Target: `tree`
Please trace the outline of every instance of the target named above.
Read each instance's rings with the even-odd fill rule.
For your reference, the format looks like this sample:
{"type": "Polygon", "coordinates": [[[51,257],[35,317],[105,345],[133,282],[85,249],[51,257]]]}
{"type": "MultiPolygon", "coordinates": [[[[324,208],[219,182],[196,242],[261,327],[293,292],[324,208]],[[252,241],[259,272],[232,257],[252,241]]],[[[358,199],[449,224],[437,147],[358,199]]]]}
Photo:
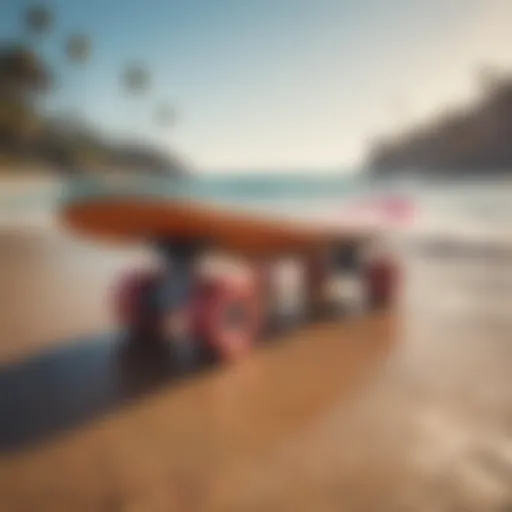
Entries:
{"type": "Polygon", "coordinates": [[[22,44],[8,44],[0,47],[0,83],[3,93],[27,95],[26,94],[45,90],[50,86],[51,78],[50,73],[46,66],[33,50],[22,44]]]}
{"type": "Polygon", "coordinates": [[[74,34],[67,39],[65,49],[66,54],[69,60],[74,63],[81,64],[85,63],[89,59],[91,51],[90,40],[86,35],[82,34],[74,34]]]}
{"type": "Polygon", "coordinates": [[[0,143],[16,146],[28,135],[32,133],[39,123],[39,118],[35,104],[38,95],[48,89],[51,81],[50,73],[45,64],[34,52],[24,45],[5,45],[0,48],[0,143]]]}
{"type": "MultiPolygon", "coordinates": [[[[132,97],[135,96],[141,97],[147,92],[150,86],[150,78],[148,70],[141,64],[129,64],[124,70],[121,77],[122,86],[132,97]]],[[[137,109],[131,108],[126,110],[126,114],[128,117],[126,127],[129,128],[131,138],[138,139],[142,138],[140,134],[141,126],[145,123],[142,118],[136,119],[138,118],[137,109]]]]}
{"type": "Polygon", "coordinates": [[[33,5],[26,10],[24,14],[24,18],[25,24],[31,33],[38,35],[46,34],[50,29],[53,23],[53,13],[46,7],[42,4],[37,3],[33,5]]]}
{"type": "Polygon", "coordinates": [[[149,73],[145,67],[139,64],[132,64],[125,69],[122,78],[122,83],[124,87],[129,93],[140,94],[147,92],[150,85],[150,78],[149,73]]]}

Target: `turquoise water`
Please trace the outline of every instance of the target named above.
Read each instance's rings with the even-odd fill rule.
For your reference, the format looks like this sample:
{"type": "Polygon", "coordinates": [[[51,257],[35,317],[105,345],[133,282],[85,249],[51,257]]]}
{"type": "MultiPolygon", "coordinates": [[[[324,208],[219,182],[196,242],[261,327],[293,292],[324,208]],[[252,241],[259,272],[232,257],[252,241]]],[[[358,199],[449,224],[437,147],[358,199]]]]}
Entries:
{"type": "Polygon", "coordinates": [[[291,202],[296,205],[326,202],[333,200],[342,202],[349,199],[384,193],[402,193],[418,201],[431,201],[444,207],[465,203],[488,208],[512,204],[509,199],[512,188],[511,180],[422,181],[409,179],[377,180],[358,175],[314,174],[308,175],[276,174],[209,175],[172,181],[167,178],[131,174],[120,176],[83,177],[55,183],[53,187],[38,188],[34,186],[31,190],[0,188],[0,212],[17,210],[48,209],[56,208],[61,202],[116,195],[134,195],[152,198],[170,198],[187,200],[210,201],[241,206],[247,205],[291,202]]]}
{"type": "Polygon", "coordinates": [[[286,200],[290,199],[301,201],[357,196],[370,188],[369,184],[363,180],[338,176],[317,176],[303,177],[268,175],[219,175],[176,180],[157,177],[131,176],[91,178],[92,177],[78,178],[61,183],[50,189],[28,191],[4,190],[0,194],[0,209],[27,208],[56,205],[63,202],[84,200],[91,197],[131,196],[135,195],[150,198],[167,198],[187,200],[210,201],[232,204],[238,204],[286,200]]]}
{"type": "Polygon", "coordinates": [[[339,176],[319,176],[301,177],[270,175],[221,175],[171,181],[160,178],[154,178],[150,179],[138,177],[110,181],[100,180],[81,180],[70,183],[66,193],[71,199],[85,197],[92,195],[109,195],[113,194],[128,195],[134,194],[152,197],[159,197],[181,199],[215,200],[228,202],[277,200],[293,198],[298,199],[307,199],[323,197],[338,197],[358,194],[369,187],[368,183],[360,179],[349,179],[339,176]]]}

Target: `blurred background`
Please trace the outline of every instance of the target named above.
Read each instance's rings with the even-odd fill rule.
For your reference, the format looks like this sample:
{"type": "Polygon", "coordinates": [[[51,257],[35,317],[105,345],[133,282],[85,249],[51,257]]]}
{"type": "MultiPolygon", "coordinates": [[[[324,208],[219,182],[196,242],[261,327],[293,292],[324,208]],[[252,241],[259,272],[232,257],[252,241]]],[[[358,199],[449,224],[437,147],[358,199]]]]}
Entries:
{"type": "Polygon", "coordinates": [[[413,2],[370,0],[363,5],[353,1],[322,0],[313,4],[308,0],[271,2],[160,2],[68,2],[55,0],[44,3],[4,0],[1,21],[2,169],[43,167],[68,172],[84,172],[115,167],[178,172],[189,164],[202,172],[288,169],[309,172],[373,169],[378,173],[422,170],[422,174],[504,172],[512,158],[507,143],[510,126],[510,4],[506,0],[413,2]]]}
{"type": "Polygon", "coordinates": [[[0,0],[0,510],[236,510],[441,510],[510,511],[512,506],[512,411],[511,407],[512,323],[512,1],[500,0],[0,0]],[[111,175],[163,180],[171,186],[179,179],[253,179],[268,186],[318,179],[329,189],[335,181],[348,199],[364,198],[368,190],[385,196],[401,194],[414,206],[414,215],[401,225],[400,259],[406,279],[398,317],[358,324],[347,334],[307,332],[292,343],[256,355],[236,368],[219,368],[204,377],[181,380],[181,372],[132,359],[120,369],[112,336],[116,329],[109,302],[115,276],[154,257],[147,249],[102,247],[67,233],[56,221],[58,198],[74,178],[102,179],[111,175]],[[390,323],[399,325],[390,336],[390,323]]]}

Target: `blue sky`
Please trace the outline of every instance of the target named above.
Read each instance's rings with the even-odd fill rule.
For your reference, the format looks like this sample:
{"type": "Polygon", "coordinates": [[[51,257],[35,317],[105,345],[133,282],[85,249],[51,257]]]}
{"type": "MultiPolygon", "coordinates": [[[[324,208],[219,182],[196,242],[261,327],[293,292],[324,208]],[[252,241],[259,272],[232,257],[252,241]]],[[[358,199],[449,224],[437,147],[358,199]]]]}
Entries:
{"type": "MultiPolygon", "coordinates": [[[[42,49],[59,71],[61,86],[51,103],[54,108],[79,110],[108,133],[124,136],[142,136],[163,146],[177,149],[198,168],[206,171],[242,169],[335,169],[352,167],[360,162],[370,141],[376,134],[392,133],[429,116],[447,105],[464,103],[475,94],[475,72],[483,63],[505,67],[512,66],[512,0],[47,0],[56,13],[55,30],[42,41],[42,49]],[[152,86],[147,95],[131,101],[119,88],[119,74],[126,62],[144,61],[152,72],[152,86]],[[62,43],[68,33],[87,32],[94,43],[91,60],[84,69],[68,67],[62,55],[62,43]],[[177,111],[177,123],[164,131],[155,124],[152,113],[159,101],[169,102],[177,111]]],[[[0,34],[11,37],[20,34],[19,11],[31,2],[20,0],[3,0],[0,34]]]]}

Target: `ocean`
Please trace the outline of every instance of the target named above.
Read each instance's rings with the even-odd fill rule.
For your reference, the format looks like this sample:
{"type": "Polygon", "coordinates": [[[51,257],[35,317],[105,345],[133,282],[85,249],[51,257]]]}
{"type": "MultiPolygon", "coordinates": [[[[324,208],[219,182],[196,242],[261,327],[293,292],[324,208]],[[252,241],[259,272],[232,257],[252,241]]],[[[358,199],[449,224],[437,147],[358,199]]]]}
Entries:
{"type": "Polygon", "coordinates": [[[512,178],[449,180],[428,180],[408,177],[375,180],[358,175],[312,174],[215,174],[170,182],[166,179],[135,174],[65,180],[55,177],[43,177],[12,179],[3,182],[0,188],[0,228],[11,226],[26,226],[49,227],[54,225],[55,212],[63,200],[117,191],[122,194],[138,193],[157,198],[168,197],[206,201],[225,206],[272,214],[276,212],[306,216],[323,209],[328,213],[339,206],[340,215],[346,205],[377,197],[404,197],[414,205],[415,216],[410,228],[421,231],[495,233],[504,236],[512,235],[512,178]]]}

